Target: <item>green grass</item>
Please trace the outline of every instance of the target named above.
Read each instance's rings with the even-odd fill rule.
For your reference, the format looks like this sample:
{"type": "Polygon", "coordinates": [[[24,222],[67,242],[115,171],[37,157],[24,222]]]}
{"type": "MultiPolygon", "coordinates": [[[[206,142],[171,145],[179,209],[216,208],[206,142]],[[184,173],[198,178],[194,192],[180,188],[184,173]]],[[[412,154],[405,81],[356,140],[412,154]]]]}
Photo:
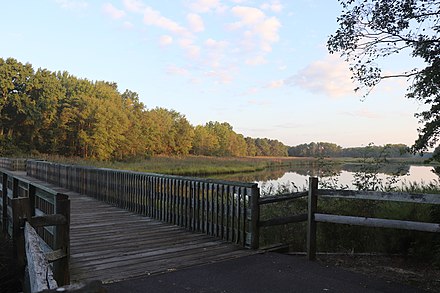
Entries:
{"type": "Polygon", "coordinates": [[[197,156],[175,157],[169,157],[159,156],[146,159],[133,160],[122,162],[111,162],[86,160],[78,158],[67,158],[50,156],[43,158],[50,161],[68,164],[72,164],[92,166],[102,168],[107,168],[127,170],[142,172],[177,175],[188,176],[202,176],[218,174],[240,173],[261,171],[267,168],[274,167],[289,166],[299,164],[307,164],[316,159],[311,159],[280,157],[211,157],[197,156]]]}

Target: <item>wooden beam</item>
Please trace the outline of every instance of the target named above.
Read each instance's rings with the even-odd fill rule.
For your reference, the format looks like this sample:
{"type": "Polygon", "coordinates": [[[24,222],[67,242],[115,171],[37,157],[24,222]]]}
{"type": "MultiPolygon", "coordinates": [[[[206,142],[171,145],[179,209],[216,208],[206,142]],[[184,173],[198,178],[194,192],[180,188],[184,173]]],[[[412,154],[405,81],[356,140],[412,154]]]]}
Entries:
{"type": "Polygon", "coordinates": [[[18,198],[12,198],[12,235],[14,250],[15,255],[16,255],[19,267],[24,268],[25,264],[25,250],[23,230],[24,223],[26,219],[30,217],[30,211],[29,198],[18,198]]]}
{"type": "Polygon", "coordinates": [[[35,227],[53,226],[58,225],[63,225],[67,224],[67,220],[65,216],[63,215],[58,214],[54,214],[52,215],[36,216],[32,217],[29,221],[32,226],[35,227]]]}
{"type": "Polygon", "coordinates": [[[287,217],[281,217],[268,220],[262,221],[259,222],[259,227],[263,227],[281,225],[285,224],[303,222],[307,221],[308,217],[308,214],[300,214],[296,215],[287,217]]]}
{"type": "Polygon", "coordinates": [[[31,225],[26,221],[24,231],[26,252],[27,258],[27,264],[29,273],[29,277],[30,285],[31,292],[38,292],[49,289],[54,289],[58,287],[57,283],[53,277],[52,270],[39,245],[40,241],[39,236],[31,225]]]}
{"type": "Polygon", "coordinates": [[[63,249],[59,249],[54,251],[48,252],[44,254],[46,259],[47,259],[49,263],[59,260],[59,259],[67,257],[67,255],[63,249]]]}
{"type": "Polygon", "coordinates": [[[65,225],[61,225],[55,226],[54,243],[55,247],[53,248],[63,250],[67,256],[67,257],[60,259],[54,263],[54,268],[55,278],[60,286],[70,284],[70,271],[69,267],[70,245],[70,201],[67,195],[58,193],[55,198],[55,212],[64,216],[66,223],[65,225]]]}
{"type": "Polygon", "coordinates": [[[267,196],[261,197],[259,200],[259,205],[270,204],[268,203],[273,203],[290,200],[296,199],[304,197],[307,197],[308,193],[307,190],[306,192],[302,192],[286,194],[281,195],[267,196]]]}
{"type": "Polygon", "coordinates": [[[315,221],[320,222],[332,223],[353,225],[373,227],[390,228],[409,230],[413,230],[427,232],[440,232],[440,224],[434,223],[416,222],[410,221],[394,220],[375,218],[344,216],[325,214],[320,214],[316,213],[315,216],[315,221]]]}
{"type": "Polygon", "coordinates": [[[318,189],[318,195],[322,197],[354,199],[376,200],[383,201],[391,201],[402,202],[415,203],[436,204],[440,204],[440,195],[436,194],[418,194],[414,193],[394,192],[387,192],[365,191],[343,190],[338,190],[318,189]]]}
{"type": "Polygon", "coordinates": [[[250,221],[249,232],[251,236],[249,247],[252,249],[258,249],[259,247],[259,227],[258,225],[260,221],[260,212],[259,201],[260,193],[259,189],[256,184],[250,189],[250,195],[249,199],[250,201],[250,221]]]}
{"type": "Polygon", "coordinates": [[[317,210],[317,201],[318,197],[317,194],[318,182],[318,178],[314,177],[309,177],[309,181],[308,212],[308,217],[307,240],[307,258],[310,260],[316,260],[316,227],[315,214],[317,210]]]}
{"type": "Polygon", "coordinates": [[[58,289],[48,290],[44,291],[44,293],[56,293],[60,292],[73,293],[103,293],[107,292],[105,288],[103,286],[101,281],[89,281],[91,282],[83,283],[78,283],[61,287],[57,288],[58,289]]]}

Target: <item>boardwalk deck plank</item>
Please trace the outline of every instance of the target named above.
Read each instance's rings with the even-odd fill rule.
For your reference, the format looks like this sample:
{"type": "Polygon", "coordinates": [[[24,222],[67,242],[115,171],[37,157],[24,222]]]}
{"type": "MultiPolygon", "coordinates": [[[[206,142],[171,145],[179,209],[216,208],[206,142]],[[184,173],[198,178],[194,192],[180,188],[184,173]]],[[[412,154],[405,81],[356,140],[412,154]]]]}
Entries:
{"type": "Polygon", "coordinates": [[[70,191],[20,173],[19,175],[32,182],[38,183],[68,195],[71,202],[70,257],[71,282],[81,282],[98,279],[106,283],[119,281],[140,276],[167,272],[179,269],[241,257],[256,253],[256,251],[247,250],[205,234],[190,232],[181,227],[159,221],[121,209],[87,196],[70,191]]]}
{"type": "Polygon", "coordinates": [[[71,277],[72,281],[83,281],[95,279],[99,279],[105,282],[112,282],[143,275],[161,273],[181,268],[209,263],[244,256],[255,253],[206,235],[187,231],[183,228],[129,212],[91,198],[71,192],[71,277]]]}

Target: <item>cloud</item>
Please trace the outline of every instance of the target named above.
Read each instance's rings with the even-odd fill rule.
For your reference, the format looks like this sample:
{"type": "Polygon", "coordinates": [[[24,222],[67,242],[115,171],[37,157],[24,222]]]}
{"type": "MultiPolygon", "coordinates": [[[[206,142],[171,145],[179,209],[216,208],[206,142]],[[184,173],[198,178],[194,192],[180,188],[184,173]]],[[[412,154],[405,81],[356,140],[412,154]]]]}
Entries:
{"type": "Polygon", "coordinates": [[[281,26],[281,25],[277,18],[273,17],[271,17],[256,25],[255,30],[257,32],[261,39],[261,46],[264,52],[265,51],[271,51],[271,43],[277,42],[279,39],[278,31],[281,26]]]}
{"type": "Polygon", "coordinates": [[[119,19],[124,17],[125,16],[125,12],[116,8],[110,3],[105,3],[103,6],[103,11],[112,18],[115,19],[119,19]]]}
{"type": "Polygon", "coordinates": [[[233,79],[232,70],[224,69],[218,69],[214,70],[211,70],[205,73],[205,76],[212,78],[217,82],[215,83],[226,84],[231,83],[233,79]]]}
{"type": "Polygon", "coordinates": [[[272,81],[264,87],[271,88],[279,88],[283,86],[284,86],[284,80],[280,79],[282,80],[276,80],[272,81]]]}
{"type": "Polygon", "coordinates": [[[184,68],[176,66],[177,65],[171,65],[167,67],[166,72],[168,74],[172,75],[189,76],[190,74],[188,70],[184,68]]]}
{"type": "Polygon", "coordinates": [[[132,12],[138,13],[142,13],[146,7],[146,5],[142,2],[138,0],[123,0],[124,7],[129,11],[132,12]]]}
{"type": "Polygon", "coordinates": [[[217,41],[211,38],[210,38],[205,41],[205,45],[210,48],[215,49],[223,49],[227,47],[228,46],[228,42],[224,41],[217,41]]]}
{"type": "Polygon", "coordinates": [[[210,12],[214,10],[218,12],[222,12],[227,8],[219,2],[221,1],[219,0],[199,0],[192,2],[189,6],[192,11],[199,13],[205,13],[210,12]]]}
{"type": "Polygon", "coordinates": [[[294,85],[314,93],[323,94],[333,98],[345,96],[354,94],[353,90],[354,86],[351,80],[351,72],[349,71],[348,64],[346,63],[337,56],[329,55],[324,59],[313,62],[301,70],[296,74],[290,77],[286,81],[287,84],[294,85]]]}
{"type": "Polygon", "coordinates": [[[160,12],[148,6],[146,6],[143,11],[143,20],[145,24],[155,26],[169,31],[176,34],[182,35],[187,33],[187,30],[176,22],[170,19],[163,16],[162,16],[160,12]]]}
{"type": "Polygon", "coordinates": [[[123,26],[123,28],[128,29],[133,29],[134,27],[134,25],[132,23],[128,21],[124,21],[123,26]]]}
{"type": "Polygon", "coordinates": [[[189,13],[187,16],[187,18],[190,30],[194,32],[201,32],[205,30],[204,25],[202,17],[200,15],[193,13],[189,13]]]}
{"type": "Polygon", "coordinates": [[[232,24],[232,28],[239,28],[243,26],[248,26],[256,24],[264,20],[265,18],[265,14],[259,9],[251,7],[241,6],[236,6],[231,9],[232,13],[236,16],[241,19],[240,21],[232,24]]]}
{"type": "Polygon", "coordinates": [[[242,47],[246,50],[252,50],[256,48],[264,52],[271,52],[273,43],[279,42],[279,34],[278,32],[281,27],[280,21],[275,17],[267,17],[263,11],[255,7],[241,6],[236,6],[231,9],[232,14],[240,20],[229,24],[228,29],[235,30],[243,29],[243,34],[242,47]]]}
{"type": "Polygon", "coordinates": [[[183,38],[179,40],[179,45],[182,49],[186,50],[188,56],[192,58],[193,59],[198,58],[200,55],[200,47],[194,44],[193,40],[188,38],[183,38]]]}
{"type": "Polygon", "coordinates": [[[59,4],[62,8],[72,10],[80,10],[88,8],[89,5],[88,2],[79,0],[80,1],[70,0],[55,0],[56,3],[59,4]]]}
{"type": "Polygon", "coordinates": [[[245,62],[248,65],[253,65],[253,66],[257,65],[261,65],[267,63],[267,61],[263,55],[258,55],[251,58],[246,59],[245,62]]]}
{"type": "Polygon", "coordinates": [[[279,13],[280,12],[283,10],[283,5],[278,1],[273,1],[270,3],[263,3],[260,7],[261,9],[266,10],[270,10],[270,11],[279,13]]]}
{"type": "Polygon", "coordinates": [[[229,45],[229,43],[225,41],[221,41],[215,40],[211,38],[208,38],[204,43],[205,59],[205,63],[214,68],[218,68],[222,66],[224,64],[224,60],[226,55],[225,52],[229,45]]]}
{"type": "Polygon", "coordinates": [[[159,41],[160,45],[165,46],[169,45],[173,43],[173,38],[171,36],[167,35],[163,35],[161,36],[159,41]]]}

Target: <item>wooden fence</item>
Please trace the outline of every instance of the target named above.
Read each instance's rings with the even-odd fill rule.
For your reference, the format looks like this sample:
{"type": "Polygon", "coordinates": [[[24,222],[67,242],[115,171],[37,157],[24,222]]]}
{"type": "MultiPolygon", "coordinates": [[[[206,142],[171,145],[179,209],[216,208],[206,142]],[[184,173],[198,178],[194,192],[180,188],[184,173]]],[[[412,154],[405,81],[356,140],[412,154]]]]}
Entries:
{"type": "Polygon", "coordinates": [[[299,192],[281,195],[261,197],[258,202],[256,213],[260,214],[260,208],[264,205],[269,205],[275,203],[293,201],[307,197],[307,212],[294,215],[291,214],[283,216],[258,221],[258,228],[274,226],[294,223],[307,222],[307,254],[309,259],[312,260],[316,258],[316,241],[317,223],[321,222],[364,226],[401,229],[436,233],[440,232],[440,223],[431,223],[410,221],[350,216],[318,213],[318,197],[327,198],[337,198],[357,200],[369,200],[388,201],[423,204],[440,204],[440,194],[421,194],[398,192],[384,192],[366,191],[340,190],[318,189],[318,179],[313,177],[309,179],[309,190],[304,192],[299,192]]]}
{"type": "Polygon", "coordinates": [[[319,213],[318,208],[318,197],[338,198],[362,200],[394,201],[399,202],[425,204],[440,204],[440,195],[434,194],[420,194],[397,192],[354,191],[350,190],[332,190],[318,189],[318,178],[310,178],[309,186],[308,205],[308,221],[307,244],[307,253],[308,259],[313,260],[316,258],[316,235],[317,223],[327,223],[344,224],[371,227],[391,228],[418,231],[440,233],[440,223],[431,223],[411,221],[363,217],[357,217],[341,215],[327,214],[319,213]]]}
{"type": "Polygon", "coordinates": [[[258,217],[257,208],[259,196],[259,191],[257,184],[193,178],[187,177],[164,175],[79,166],[59,164],[49,162],[28,160],[27,165],[27,174],[31,176],[54,184],[79,193],[87,195],[125,209],[166,222],[184,227],[188,230],[205,233],[248,248],[258,248],[258,217]]]}
{"type": "Polygon", "coordinates": [[[15,159],[0,157],[0,168],[7,169],[7,170],[24,171],[26,170],[26,163],[27,159],[19,158],[15,158],[15,159]]]}
{"type": "Polygon", "coordinates": [[[13,239],[14,247],[18,262],[21,267],[25,267],[26,259],[25,246],[25,238],[24,229],[27,222],[36,230],[41,240],[39,243],[48,261],[53,262],[54,272],[54,276],[59,285],[69,284],[69,244],[70,202],[67,195],[59,193],[53,190],[24,178],[11,171],[0,169],[0,177],[2,178],[0,186],[1,195],[0,208],[2,230],[9,235],[13,239]]]}

